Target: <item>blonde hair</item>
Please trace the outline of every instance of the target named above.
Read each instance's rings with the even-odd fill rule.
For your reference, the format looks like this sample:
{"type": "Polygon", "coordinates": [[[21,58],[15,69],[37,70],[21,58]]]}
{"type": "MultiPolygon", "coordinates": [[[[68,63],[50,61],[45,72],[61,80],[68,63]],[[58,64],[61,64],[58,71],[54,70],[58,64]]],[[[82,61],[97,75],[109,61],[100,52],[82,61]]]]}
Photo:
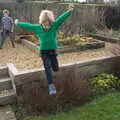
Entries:
{"type": "Polygon", "coordinates": [[[52,11],[48,10],[44,10],[40,13],[39,20],[39,24],[43,24],[43,22],[47,20],[51,22],[51,23],[55,21],[54,15],[52,11]]]}
{"type": "Polygon", "coordinates": [[[9,12],[6,8],[4,11],[3,9],[3,14],[9,14],[9,12]]]}

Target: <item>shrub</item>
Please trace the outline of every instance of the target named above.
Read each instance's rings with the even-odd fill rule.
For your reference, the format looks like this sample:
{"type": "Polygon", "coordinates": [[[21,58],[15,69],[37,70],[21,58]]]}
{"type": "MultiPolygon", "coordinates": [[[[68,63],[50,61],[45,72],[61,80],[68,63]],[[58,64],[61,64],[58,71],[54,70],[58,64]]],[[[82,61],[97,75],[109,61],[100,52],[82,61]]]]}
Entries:
{"type": "Polygon", "coordinates": [[[120,89],[120,79],[112,74],[109,74],[103,73],[101,74],[96,77],[89,80],[91,85],[92,85],[92,94],[94,95],[98,95],[103,94],[107,92],[116,90],[120,89]]]}
{"type": "Polygon", "coordinates": [[[107,7],[107,9],[105,13],[105,22],[108,28],[119,29],[120,27],[120,6],[119,5],[117,6],[111,6],[107,7]]]}

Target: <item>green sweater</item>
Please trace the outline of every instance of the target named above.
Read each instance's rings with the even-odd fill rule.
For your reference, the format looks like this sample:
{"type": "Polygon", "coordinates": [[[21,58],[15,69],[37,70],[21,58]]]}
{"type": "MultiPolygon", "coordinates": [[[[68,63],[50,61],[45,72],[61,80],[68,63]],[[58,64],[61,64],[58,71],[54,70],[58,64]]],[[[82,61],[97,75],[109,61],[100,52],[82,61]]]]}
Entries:
{"type": "Polygon", "coordinates": [[[57,18],[52,24],[48,31],[45,30],[41,24],[33,24],[22,22],[18,22],[17,25],[18,26],[25,29],[30,31],[33,32],[34,32],[34,33],[38,38],[40,42],[40,50],[46,50],[57,49],[58,45],[57,36],[57,32],[61,24],[71,15],[71,11],[65,11],[63,14],[58,17],[57,18]]]}

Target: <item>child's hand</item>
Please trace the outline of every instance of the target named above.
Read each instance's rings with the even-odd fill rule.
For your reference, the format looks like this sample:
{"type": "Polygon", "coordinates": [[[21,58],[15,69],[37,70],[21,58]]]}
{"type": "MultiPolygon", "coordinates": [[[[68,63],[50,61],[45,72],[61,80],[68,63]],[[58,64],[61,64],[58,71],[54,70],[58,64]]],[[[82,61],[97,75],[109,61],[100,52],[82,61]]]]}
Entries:
{"type": "Polygon", "coordinates": [[[11,29],[12,34],[14,31],[14,24],[11,29]]]}
{"type": "Polygon", "coordinates": [[[69,11],[73,11],[74,7],[73,3],[72,5],[71,3],[68,8],[69,11]]]}
{"type": "Polygon", "coordinates": [[[12,28],[11,30],[12,34],[14,31],[12,28]]]}
{"type": "Polygon", "coordinates": [[[16,24],[20,21],[17,19],[13,22],[16,24]]]}

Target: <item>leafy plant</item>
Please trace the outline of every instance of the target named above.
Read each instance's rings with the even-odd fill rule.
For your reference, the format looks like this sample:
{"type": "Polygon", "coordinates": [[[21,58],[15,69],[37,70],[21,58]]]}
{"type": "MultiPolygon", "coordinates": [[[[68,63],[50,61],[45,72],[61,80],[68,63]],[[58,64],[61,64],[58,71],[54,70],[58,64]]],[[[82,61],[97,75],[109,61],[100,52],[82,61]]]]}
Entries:
{"type": "Polygon", "coordinates": [[[12,107],[14,111],[18,111],[24,109],[24,104],[15,104],[13,105],[12,106],[12,107]]]}
{"type": "Polygon", "coordinates": [[[91,85],[92,85],[92,93],[93,95],[97,95],[105,93],[109,91],[112,91],[120,89],[120,79],[112,74],[109,74],[103,73],[101,74],[96,77],[89,80],[91,85]]]}

